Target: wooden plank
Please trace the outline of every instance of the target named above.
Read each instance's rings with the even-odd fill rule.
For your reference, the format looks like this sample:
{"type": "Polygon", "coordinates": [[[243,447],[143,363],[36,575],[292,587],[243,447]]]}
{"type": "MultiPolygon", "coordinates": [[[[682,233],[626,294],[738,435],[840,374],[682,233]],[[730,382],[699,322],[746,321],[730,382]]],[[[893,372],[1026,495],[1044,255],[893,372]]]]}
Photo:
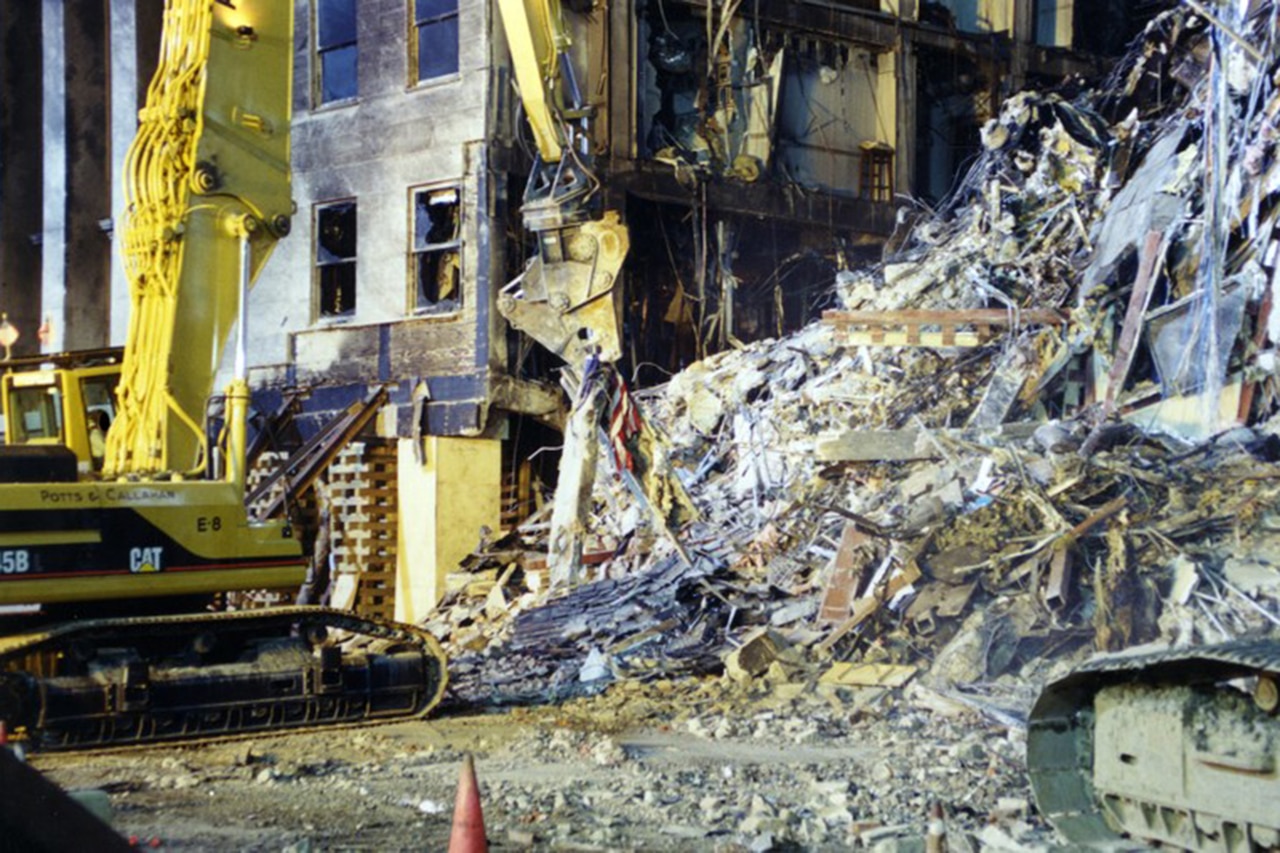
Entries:
{"type": "Polygon", "coordinates": [[[1064,325],[1068,319],[1064,313],[1052,310],[1032,309],[1013,311],[1001,309],[934,310],[904,309],[883,311],[824,311],[823,321],[834,327],[840,340],[848,345],[871,346],[916,346],[928,348],[961,347],[976,347],[991,339],[993,326],[1006,327],[1036,325],[1064,325]]]}
{"type": "Polygon", "coordinates": [[[957,331],[953,328],[949,331],[912,332],[908,331],[888,331],[877,327],[864,330],[851,330],[837,329],[837,336],[842,343],[853,346],[900,347],[912,346],[924,348],[961,347],[978,347],[990,339],[972,331],[957,331]]]}
{"type": "Polygon", "coordinates": [[[880,311],[851,311],[827,310],[823,312],[822,321],[835,326],[852,325],[883,326],[894,325],[985,325],[990,326],[1065,325],[1069,318],[1064,312],[1048,309],[1022,309],[1014,311],[1002,309],[929,310],[920,309],[904,309],[880,311]]]}
{"type": "Polygon", "coordinates": [[[1132,364],[1156,277],[1155,273],[1157,262],[1162,254],[1163,234],[1158,231],[1151,231],[1146,234],[1141,253],[1139,267],[1130,297],[1117,346],[1115,358],[1108,376],[1108,385],[1104,401],[1104,417],[1114,411],[1116,397],[1127,377],[1132,364]]]}

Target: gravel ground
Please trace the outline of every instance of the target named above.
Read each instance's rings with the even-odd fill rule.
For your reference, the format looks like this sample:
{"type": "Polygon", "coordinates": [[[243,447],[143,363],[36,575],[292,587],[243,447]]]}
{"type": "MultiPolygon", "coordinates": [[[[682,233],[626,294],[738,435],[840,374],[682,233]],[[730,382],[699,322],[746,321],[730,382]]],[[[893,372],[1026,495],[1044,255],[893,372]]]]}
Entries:
{"type": "Polygon", "coordinates": [[[187,850],[443,850],[447,845],[459,772],[466,753],[474,755],[489,842],[493,849],[586,850],[922,850],[931,807],[940,804],[946,816],[949,849],[1029,849],[1050,837],[1031,812],[1022,733],[920,691],[868,691],[796,695],[744,690],[719,679],[701,682],[620,684],[601,696],[555,706],[201,745],[88,755],[39,755],[31,762],[65,788],[90,787],[109,792],[119,832],[165,848],[187,850]]]}

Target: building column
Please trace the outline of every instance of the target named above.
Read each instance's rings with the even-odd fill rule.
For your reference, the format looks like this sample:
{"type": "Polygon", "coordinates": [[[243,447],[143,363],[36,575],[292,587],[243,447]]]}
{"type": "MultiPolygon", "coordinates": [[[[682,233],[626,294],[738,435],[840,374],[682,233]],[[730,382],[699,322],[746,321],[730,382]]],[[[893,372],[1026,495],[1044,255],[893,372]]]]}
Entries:
{"type": "Polygon", "coordinates": [[[914,41],[909,35],[900,33],[897,39],[897,50],[895,58],[895,74],[893,95],[896,108],[896,137],[893,141],[895,151],[894,164],[894,193],[909,194],[917,192],[919,187],[915,186],[917,154],[917,124],[919,120],[917,98],[917,60],[914,41]]]}
{"type": "MultiPolygon", "coordinates": [[[[66,78],[63,27],[65,7],[62,0],[43,0],[43,25],[40,30],[43,61],[42,88],[43,184],[41,244],[41,313],[52,321],[51,335],[42,350],[56,352],[65,348],[66,216],[67,209],[66,78]]],[[[24,334],[34,330],[20,329],[24,334]]]]}
{"type": "Polygon", "coordinates": [[[430,614],[445,592],[445,576],[477,548],[486,527],[490,536],[498,536],[501,510],[501,441],[490,439],[427,436],[422,439],[402,438],[397,442],[397,491],[399,512],[395,606],[396,620],[416,624],[430,614]]]}
{"type": "Polygon", "coordinates": [[[111,140],[109,124],[110,78],[108,35],[108,3],[104,0],[64,0],[62,31],[64,47],[66,192],[65,225],[65,260],[64,347],[70,349],[96,348],[108,343],[109,323],[104,307],[109,303],[110,287],[112,193],[111,140]]]}
{"type": "MultiPolygon", "coordinates": [[[[112,230],[110,243],[113,248],[121,243],[124,206],[123,174],[127,151],[137,131],[139,90],[145,91],[146,81],[139,81],[138,54],[138,16],[135,2],[111,3],[109,24],[110,42],[110,159],[109,166],[111,199],[110,204],[112,230]]],[[[113,250],[109,263],[109,313],[108,344],[123,345],[126,337],[130,307],[129,291],[123,262],[113,250]]]]}
{"type": "Polygon", "coordinates": [[[38,352],[37,329],[40,323],[43,153],[42,115],[43,63],[41,38],[42,6],[25,0],[0,0],[0,177],[0,307],[22,334],[15,349],[20,353],[38,352]]]}
{"type": "Polygon", "coordinates": [[[1061,0],[1056,5],[1055,36],[1053,46],[1070,49],[1074,43],[1075,4],[1074,0],[1061,0]]]}
{"type": "Polygon", "coordinates": [[[1035,0],[1014,0],[1013,19],[1013,50],[1009,72],[1009,84],[1006,90],[1012,92],[1020,91],[1025,85],[1030,61],[1030,52],[1034,49],[1035,33],[1035,0]]]}

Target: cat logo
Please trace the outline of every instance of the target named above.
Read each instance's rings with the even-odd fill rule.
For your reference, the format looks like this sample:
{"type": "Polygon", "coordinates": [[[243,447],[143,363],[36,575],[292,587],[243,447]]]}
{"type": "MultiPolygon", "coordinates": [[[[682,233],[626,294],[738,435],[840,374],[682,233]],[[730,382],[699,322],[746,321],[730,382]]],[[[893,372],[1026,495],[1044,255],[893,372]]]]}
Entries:
{"type": "Polygon", "coordinates": [[[132,548],[129,555],[130,571],[134,573],[146,573],[159,572],[162,567],[162,547],[147,547],[145,548],[132,548]]]}

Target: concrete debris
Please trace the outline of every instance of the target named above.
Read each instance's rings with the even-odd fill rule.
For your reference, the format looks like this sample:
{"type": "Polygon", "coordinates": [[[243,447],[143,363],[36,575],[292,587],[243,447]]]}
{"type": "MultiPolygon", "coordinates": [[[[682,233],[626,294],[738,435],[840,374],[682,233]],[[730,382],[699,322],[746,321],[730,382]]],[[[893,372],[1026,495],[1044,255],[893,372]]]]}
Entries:
{"type": "Polygon", "coordinates": [[[742,645],[724,657],[725,675],[732,679],[741,682],[748,681],[763,675],[775,665],[787,643],[776,633],[768,628],[758,628],[742,639],[742,645]]]}
{"type": "MultiPolygon", "coordinates": [[[[1025,92],[1008,99],[983,132],[984,150],[953,196],[876,268],[842,271],[836,286],[842,309],[784,339],[760,341],[709,357],[635,399],[666,439],[666,452],[701,517],[666,536],[647,530],[635,501],[613,476],[598,476],[582,585],[553,592],[544,581],[546,542],[534,531],[513,533],[461,568],[432,628],[452,653],[451,701],[461,706],[560,701],[602,693],[626,697],[688,675],[769,701],[830,703],[861,713],[891,699],[976,712],[994,725],[1018,728],[1038,683],[1092,653],[1144,643],[1194,644],[1276,632],[1280,618],[1280,384],[1280,327],[1271,310],[1280,277],[1280,170],[1270,118],[1280,112],[1275,62],[1233,64],[1236,97],[1211,112],[1200,107],[1219,68],[1205,57],[1234,49],[1189,8],[1157,16],[1102,88],[1074,94],[1025,92]]],[[[775,803],[751,801],[734,814],[751,850],[826,827],[821,811],[802,816],[775,803]]],[[[1015,792],[984,806],[993,820],[977,840],[991,849],[1034,849],[1025,794],[1015,792]]],[[[881,849],[925,849],[924,800],[908,816],[911,832],[872,826],[840,841],[881,849]]],[[[696,715],[693,732],[718,739],[731,718],[696,715]]],[[[770,736],[805,738],[766,719],[758,723],[770,736]]],[[[990,744],[970,744],[961,760],[985,761],[990,744]]]]}

